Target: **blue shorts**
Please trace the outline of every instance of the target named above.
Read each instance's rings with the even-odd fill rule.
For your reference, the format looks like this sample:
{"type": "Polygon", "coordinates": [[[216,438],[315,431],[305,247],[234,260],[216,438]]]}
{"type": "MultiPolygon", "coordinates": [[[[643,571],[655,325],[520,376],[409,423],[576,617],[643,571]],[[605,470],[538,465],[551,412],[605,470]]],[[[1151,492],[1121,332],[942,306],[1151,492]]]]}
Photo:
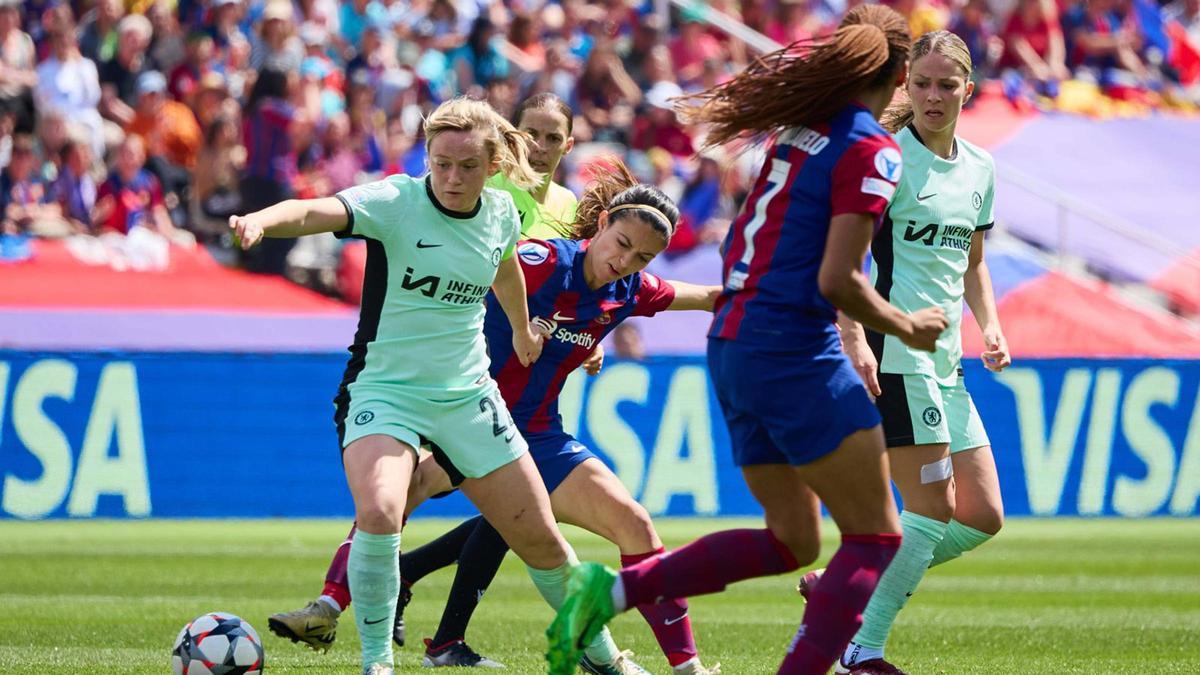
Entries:
{"type": "Polygon", "coordinates": [[[868,395],[860,378],[843,353],[829,350],[815,355],[789,350],[751,346],[728,340],[710,339],[708,347],[709,368],[730,435],[734,462],[738,466],[769,464],[805,465],[832,453],[849,434],[880,425],[881,417],[868,395]]]}
{"type": "Polygon", "coordinates": [[[573,469],[585,460],[597,457],[589,448],[564,432],[558,430],[525,434],[530,454],[543,480],[547,493],[552,493],[566,478],[573,469]]]}

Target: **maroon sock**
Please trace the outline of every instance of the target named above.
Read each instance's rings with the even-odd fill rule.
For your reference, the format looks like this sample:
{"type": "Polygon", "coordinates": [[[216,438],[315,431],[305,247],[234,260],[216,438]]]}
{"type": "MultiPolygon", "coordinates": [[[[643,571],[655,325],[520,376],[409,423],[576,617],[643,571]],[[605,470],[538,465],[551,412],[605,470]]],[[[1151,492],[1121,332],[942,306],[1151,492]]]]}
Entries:
{"type": "MultiPolygon", "coordinates": [[[[655,637],[672,667],[685,663],[695,657],[697,653],[694,637],[688,615],[688,603],[683,597],[654,604],[637,606],[638,610],[650,626],[655,637]]],[[[664,552],[663,547],[651,552],[621,556],[621,563],[623,567],[631,566],[664,552]]]]}
{"type": "Polygon", "coordinates": [[[333,598],[341,607],[343,612],[349,607],[351,600],[348,578],[347,567],[348,558],[353,538],[357,527],[352,527],[346,538],[338,548],[334,555],[326,574],[325,585],[322,594],[333,598]]]}
{"type": "Polygon", "coordinates": [[[833,665],[862,624],[862,614],[882,574],[890,563],[901,543],[901,534],[877,534],[873,535],[846,535],[842,537],[842,544],[829,563],[818,584],[810,591],[802,623],[778,671],[779,675],[824,675],[833,665]]]}
{"type": "Polygon", "coordinates": [[[628,607],[657,604],[666,599],[683,598],[718,592],[731,583],[745,579],[779,574],[797,569],[798,563],[788,548],[767,529],[739,529],[717,532],[703,537],[679,549],[650,558],[620,571],[628,607]]]}

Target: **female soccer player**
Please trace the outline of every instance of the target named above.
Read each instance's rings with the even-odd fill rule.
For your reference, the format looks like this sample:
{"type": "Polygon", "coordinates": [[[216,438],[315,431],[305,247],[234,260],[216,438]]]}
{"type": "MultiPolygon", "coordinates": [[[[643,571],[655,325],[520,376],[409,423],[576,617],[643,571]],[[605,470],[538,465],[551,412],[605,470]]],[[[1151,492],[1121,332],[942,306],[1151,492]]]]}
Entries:
{"type": "MultiPolygon", "coordinates": [[[[529,287],[529,304],[548,339],[542,356],[532,368],[522,367],[509,356],[510,331],[495,305],[490,303],[484,331],[492,348],[492,370],[518,427],[528,442],[549,493],[556,518],[598,533],[619,545],[624,563],[634,563],[664,551],[646,510],[636,502],[616,476],[591,451],[563,431],[556,405],[567,375],[581,365],[602,338],[630,315],[648,316],[662,310],[711,309],[720,288],[665,281],[641,271],[667,245],[678,220],[678,209],[658,189],[640,184],[619,164],[611,174],[597,179],[582,200],[574,233],[581,240],[526,241],[517,248],[529,287]]],[[[487,521],[478,516],[424,547],[401,557],[402,607],[411,599],[410,583],[457,560],[458,569],[445,615],[434,639],[428,641],[424,665],[499,666],[465,646],[464,635],[473,610],[498,569],[508,547],[487,521]]],[[[639,606],[676,673],[709,674],[699,661],[684,599],[639,606]]],[[[591,673],[642,673],[646,672],[614,650],[591,649],[583,655],[580,665],[591,673]]],[[[450,488],[444,477],[424,476],[436,467],[424,461],[415,480],[427,483],[422,494],[450,488]]],[[[326,593],[338,593],[327,576],[326,593]]]]}
{"type": "MultiPolygon", "coordinates": [[[[971,308],[988,348],[981,356],[986,367],[998,373],[1012,362],[1001,328],[984,255],[984,234],[993,224],[994,163],[989,153],[955,136],[956,123],[963,105],[973,92],[971,56],[965,43],[950,31],[926,33],[915,42],[907,85],[908,100],[885,112],[883,124],[895,133],[903,154],[903,173],[895,197],[872,244],[874,288],[902,312],[929,305],[943,308],[950,322],[932,354],[910,348],[894,337],[848,325],[843,330],[846,351],[876,399],[882,418],[892,478],[903,497],[903,543],[864,611],[862,626],[842,656],[837,672],[864,675],[894,675],[904,672],[884,659],[884,646],[896,616],[917,587],[927,568],[953,559],[987,541],[1001,529],[1003,516],[1000,488],[989,439],[962,378],[960,328],[963,298],[971,308]]],[[[805,575],[802,591],[819,577],[819,572],[805,575]]]]}
{"type": "Polygon", "coordinates": [[[529,156],[530,165],[545,176],[540,184],[527,190],[517,187],[502,173],[490,178],[487,185],[508,191],[522,219],[522,237],[545,239],[559,237],[570,237],[577,203],[575,195],[568,189],[552,180],[562,160],[574,147],[573,128],[573,111],[561,98],[552,93],[540,93],[527,98],[518,105],[512,119],[516,127],[529,135],[532,141],[529,156]]]}
{"type": "Polygon", "coordinates": [[[408,483],[417,463],[416,450],[425,439],[437,446],[445,463],[463,476],[462,490],[490,518],[524,561],[538,587],[559,584],[576,558],[554,523],[548,496],[522,438],[512,427],[497,386],[490,377],[482,329],[485,297],[490,286],[512,327],[512,353],[522,364],[534,363],[540,354],[543,337],[530,325],[521,268],[513,256],[520,226],[510,198],[483,185],[488,177],[500,170],[521,186],[534,187],[542,178],[527,164],[527,138],[483,102],[456,99],[439,106],[424,123],[432,172],[424,180],[401,175],[346,190],[331,198],[285,201],[249,215],[231,217],[230,225],[245,249],[267,237],[293,237],[323,232],[368,238],[368,257],[359,327],[336,403],[335,419],[358,525],[348,563],[349,580],[359,604],[356,620],[361,637],[363,673],[386,675],[393,673],[391,634],[400,577],[396,564],[408,483]]]}
{"type": "Polygon", "coordinates": [[[733,581],[796,570],[819,555],[819,498],[826,505],[842,533],[842,543],[813,592],[800,627],[779,669],[779,673],[826,673],[859,626],[859,615],[900,543],[900,527],[890,491],[879,415],[839,344],[835,307],[876,330],[898,336],[909,346],[931,352],[947,321],[940,307],[905,314],[872,290],[861,268],[870,240],[900,177],[901,156],[893,140],[876,121],[904,77],[910,42],[906,22],[893,10],[874,4],[853,8],[834,35],[768,55],[728,83],[703,93],[693,117],[710,122],[709,144],[769,135],[772,141],[765,167],[725,243],[724,286],[709,335],[709,366],[729,430],[735,461],[765,512],[767,528],[722,531],[615,573],[597,564],[583,565],[572,572],[568,597],[548,631],[550,673],[566,675],[574,665],[578,647],[618,612],[652,601],[717,592],[733,581]]]}

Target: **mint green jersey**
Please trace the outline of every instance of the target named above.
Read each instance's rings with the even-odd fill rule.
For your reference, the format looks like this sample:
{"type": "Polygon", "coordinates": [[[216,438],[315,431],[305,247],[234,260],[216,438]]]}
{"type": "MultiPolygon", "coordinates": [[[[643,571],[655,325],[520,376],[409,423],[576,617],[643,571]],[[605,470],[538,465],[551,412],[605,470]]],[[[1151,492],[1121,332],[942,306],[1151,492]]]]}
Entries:
{"type": "Polygon", "coordinates": [[[939,338],[935,354],[910,349],[897,338],[870,332],[869,340],[884,373],[927,375],[947,386],[956,383],[962,350],[960,333],[964,286],[972,238],[975,232],[993,227],[994,161],[985,150],[956,137],[956,152],[952,159],[939,158],[926,147],[910,126],[895,134],[903,155],[903,170],[894,197],[871,246],[872,258],[871,281],[876,290],[896,307],[908,313],[934,305],[944,309],[950,325],[939,338]]]}
{"type": "Polygon", "coordinates": [[[389,388],[400,387],[433,400],[454,400],[473,393],[488,376],[489,362],[482,330],[485,308],[484,299],[494,280],[499,263],[511,255],[519,236],[520,221],[510,196],[502,191],[486,187],[475,210],[468,214],[449,211],[437,203],[425,179],[398,175],[345,190],[336,195],[346,207],[351,223],[338,236],[355,236],[369,240],[360,318],[345,383],[354,399],[364,394],[384,395],[389,388]]]}

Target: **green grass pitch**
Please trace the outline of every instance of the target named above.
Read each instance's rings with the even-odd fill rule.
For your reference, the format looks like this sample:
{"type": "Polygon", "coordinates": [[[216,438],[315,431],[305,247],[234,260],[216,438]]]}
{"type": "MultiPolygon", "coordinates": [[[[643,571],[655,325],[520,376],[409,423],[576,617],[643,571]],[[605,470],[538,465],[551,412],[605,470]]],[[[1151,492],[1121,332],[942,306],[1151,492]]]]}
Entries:
{"type": "MultiPolygon", "coordinates": [[[[213,609],[232,612],[251,622],[265,638],[267,673],[357,673],[357,638],[350,615],[344,616],[334,648],[321,656],[267,633],[267,615],[296,608],[319,593],[328,558],[348,526],[340,521],[286,521],[0,522],[0,671],[3,675],[69,673],[168,673],[170,646],[179,628],[194,616],[213,609]]],[[[999,538],[966,558],[933,570],[898,621],[888,654],[913,673],[1200,673],[1200,520],[1013,520],[999,538]]],[[[804,609],[793,589],[797,574],[739,583],[723,594],[693,599],[692,616],[701,653],[707,663],[720,661],[727,675],[773,673],[804,609]]],[[[543,630],[551,617],[517,561],[511,554],[475,618],[468,642],[480,652],[508,664],[510,673],[542,673],[543,630]]],[[[443,570],[420,583],[409,611],[410,645],[397,653],[398,672],[421,672],[418,641],[434,631],[453,570],[443,570]]],[[[649,630],[635,612],[616,619],[613,632],[621,648],[633,649],[651,673],[669,672],[649,630]]],[[[714,529],[760,525],[755,521],[661,520],[659,529],[670,548],[714,529]]],[[[615,547],[572,529],[568,533],[582,558],[615,563],[615,547]]],[[[405,532],[405,546],[417,546],[447,529],[449,521],[415,520],[405,532]]],[[[832,528],[828,528],[824,555],[833,553],[832,528]]]]}

